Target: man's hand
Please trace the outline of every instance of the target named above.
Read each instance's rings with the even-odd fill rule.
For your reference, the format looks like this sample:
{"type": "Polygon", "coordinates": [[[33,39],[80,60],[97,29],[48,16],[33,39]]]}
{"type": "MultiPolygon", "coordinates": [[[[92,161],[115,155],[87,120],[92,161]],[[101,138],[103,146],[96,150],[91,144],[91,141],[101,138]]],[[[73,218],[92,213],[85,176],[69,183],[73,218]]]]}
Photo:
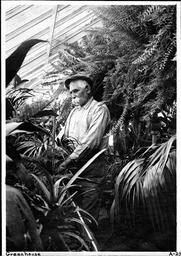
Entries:
{"type": "Polygon", "coordinates": [[[65,171],[66,169],[66,164],[65,166],[64,161],[58,168],[57,173],[61,173],[65,171]]]}
{"type": "Polygon", "coordinates": [[[72,161],[73,160],[68,157],[58,168],[57,173],[61,173],[65,171],[68,167],[72,161]]]}

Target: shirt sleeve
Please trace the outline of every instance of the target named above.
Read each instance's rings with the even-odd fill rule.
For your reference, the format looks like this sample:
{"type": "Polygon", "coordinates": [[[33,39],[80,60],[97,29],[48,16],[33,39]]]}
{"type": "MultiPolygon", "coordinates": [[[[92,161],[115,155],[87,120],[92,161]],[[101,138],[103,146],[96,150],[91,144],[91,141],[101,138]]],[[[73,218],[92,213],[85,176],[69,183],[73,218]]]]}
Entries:
{"type": "Polygon", "coordinates": [[[89,128],[83,139],[81,140],[79,145],[78,145],[70,156],[70,157],[72,160],[76,160],[82,156],[84,155],[84,153],[88,154],[97,149],[99,149],[104,135],[105,135],[105,131],[110,121],[110,115],[109,111],[105,105],[100,105],[92,114],[91,121],[89,127],[89,128]]]}

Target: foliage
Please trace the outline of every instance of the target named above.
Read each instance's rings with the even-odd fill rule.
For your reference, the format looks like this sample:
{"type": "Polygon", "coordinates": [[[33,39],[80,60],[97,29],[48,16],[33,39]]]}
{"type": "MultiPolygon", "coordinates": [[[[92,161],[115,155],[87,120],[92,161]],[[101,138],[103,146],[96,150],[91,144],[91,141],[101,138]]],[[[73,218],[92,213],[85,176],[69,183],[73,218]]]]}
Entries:
{"type": "MultiPolygon", "coordinates": [[[[14,51],[6,60],[6,87],[8,87],[10,83],[15,76],[17,76],[17,72],[18,72],[27,54],[32,47],[38,43],[43,43],[47,42],[47,41],[39,39],[30,39],[21,43],[14,51]]],[[[20,78],[19,80],[21,80],[20,78]]]]}
{"type": "MultiPolygon", "coordinates": [[[[23,155],[20,156],[16,150],[14,144],[11,145],[11,140],[7,139],[8,150],[7,152],[9,156],[13,158],[16,163],[21,163],[21,165],[17,165],[17,169],[21,169],[16,171],[18,179],[12,181],[11,186],[12,185],[20,190],[29,204],[39,227],[44,249],[54,251],[60,250],[61,251],[66,251],[97,250],[97,245],[92,233],[86,223],[90,223],[95,220],[91,215],[82,209],[79,208],[73,201],[73,197],[77,192],[73,194],[70,193],[71,187],[75,187],[74,182],[78,177],[96,157],[98,157],[103,151],[100,152],[95,156],[73,176],[69,173],[62,175],[54,175],[54,172],[50,173],[47,157],[37,158],[38,154],[36,153],[34,158],[23,155]],[[32,177],[28,182],[20,177],[19,174],[25,174],[26,169],[23,169],[27,162],[34,166],[37,171],[35,175],[29,167],[27,175],[29,178],[32,177]],[[9,152],[12,148],[15,152],[9,152]]],[[[11,138],[12,134],[18,134],[21,132],[26,133],[26,129],[30,130],[30,127],[26,126],[26,123],[11,123],[7,124],[7,135],[11,138]]],[[[13,175],[13,168],[8,173],[7,182],[10,182],[9,176],[13,175]]],[[[32,125],[31,129],[42,131],[36,126],[32,125]]],[[[53,158],[56,155],[52,152],[53,158]]]]}
{"type": "Polygon", "coordinates": [[[8,87],[7,91],[6,92],[6,120],[11,119],[11,118],[16,116],[19,108],[21,108],[24,103],[26,100],[27,99],[33,96],[33,91],[32,89],[24,88],[18,88],[16,89],[8,87]]]}
{"type": "Polygon", "coordinates": [[[29,161],[37,166],[41,173],[41,178],[34,174],[32,175],[36,182],[35,187],[38,188],[31,192],[32,195],[30,197],[30,192],[22,187],[22,191],[27,199],[35,210],[43,213],[43,216],[38,215],[39,219],[40,225],[43,225],[41,235],[46,250],[79,250],[97,250],[97,246],[93,236],[86,223],[87,221],[90,222],[95,221],[93,217],[88,213],[78,207],[73,200],[73,196],[78,192],[70,193],[70,189],[75,186],[77,186],[73,184],[80,174],[88,167],[90,163],[94,161],[104,150],[103,150],[98,153],[84,166],[73,176],[69,173],[63,175],[53,176],[50,175],[46,164],[42,161],[40,159],[23,157],[24,160],[29,161]],[[46,180],[42,181],[42,175],[45,175],[46,180]],[[73,237],[73,240],[67,240],[67,235],[69,238],[73,237]],[[78,243],[78,244],[74,242],[74,238],[78,243]]]}
{"type": "Polygon", "coordinates": [[[176,64],[174,58],[176,51],[176,6],[172,5],[145,6],[139,5],[133,6],[114,5],[108,6],[90,7],[99,16],[103,23],[103,27],[90,30],[88,35],[83,37],[80,41],[66,46],[64,50],[59,50],[59,62],[54,69],[63,72],[66,76],[68,71],[74,73],[83,71],[88,73],[94,79],[93,94],[96,99],[105,101],[110,110],[112,119],[112,128],[111,132],[115,135],[118,142],[116,146],[118,151],[123,159],[132,152],[135,152],[140,147],[152,144],[153,128],[152,122],[159,128],[160,122],[159,116],[165,113],[164,118],[165,128],[162,122],[162,128],[155,130],[159,133],[158,139],[165,140],[175,133],[175,126],[172,126],[167,118],[172,111],[174,120],[175,112],[173,114],[176,104],[176,64]]]}
{"type": "Polygon", "coordinates": [[[134,160],[130,161],[120,172],[116,180],[115,189],[115,199],[112,210],[112,219],[115,225],[119,226],[121,222],[128,226],[132,229],[136,231],[140,230],[141,226],[144,226],[147,233],[153,230],[162,233],[169,231],[175,233],[176,223],[176,168],[175,135],[166,142],[159,145],[152,145],[143,153],[134,160]]]}
{"type": "Polygon", "coordinates": [[[23,184],[30,187],[31,181],[30,172],[26,169],[22,163],[21,158],[12,142],[15,135],[23,133],[42,132],[49,134],[46,130],[42,128],[27,122],[11,122],[6,124],[6,175],[6,204],[7,206],[6,211],[7,223],[6,221],[7,233],[6,239],[7,245],[7,250],[43,250],[42,244],[36,224],[36,221],[29,206],[27,202],[19,190],[15,189],[15,183],[23,184]]]}
{"type": "MultiPolygon", "coordinates": [[[[133,123],[135,128],[136,123],[152,121],[152,115],[157,114],[163,110],[167,109],[168,106],[172,107],[176,97],[176,82],[175,64],[172,60],[176,51],[175,32],[176,34],[175,6],[160,6],[157,8],[154,6],[113,6],[110,8],[100,8],[98,9],[112,38],[115,38],[113,32],[122,33],[123,31],[126,35],[123,40],[125,44],[123,47],[126,51],[122,51],[115,47],[115,52],[111,52],[114,56],[118,56],[114,67],[106,75],[105,80],[105,89],[103,99],[105,99],[110,107],[112,114],[118,121],[113,130],[114,133],[120,126],[120,135],[125,129],[129,122],[133,123]],[[115,103],[120,105],[119,110],[114,108],[115,103]],[[119,113],[116,117],[114,112],[119,113]],[[172,47],[172,52],[169,51],[172,47]]],[[[140,137],[141,137],[144,130],[140,130],[140,137]]],[[[114,43],[109,36],[110,42],[114,43]]],[[[140,142],[138,137],[137,143],[140,142]]]]}
{"type": "Polygon", "coordinates": [[[41,240],[38,231],[34,217],[30,208],[23,196],[19,190],[13,187],[7,185],[6,188],[6,197],[7,199],[6,204],[6,208],[7,216],[6,214],[7,224],[7,233],[6,237],[7,245],[7,251],[22,250],[22,249],[27,250],[31,249],[32,248],[36,251],[42,251],[43,249],[41,240]]]}
{"type": "MultiPolygon", "coordinates": [[[[47,100],[43,100],[41,99],[31,103],[31,105],[30,105],[25,102],[24,103],[21,107],[17,109],[18,113],[17,117],[21,120],[23,121],[24,120],[31,120],[35,118],[38,113],[44,109],[48,102],[47,100]]],[[[44,116],[46,116],[45,114],[44,116]]]]}

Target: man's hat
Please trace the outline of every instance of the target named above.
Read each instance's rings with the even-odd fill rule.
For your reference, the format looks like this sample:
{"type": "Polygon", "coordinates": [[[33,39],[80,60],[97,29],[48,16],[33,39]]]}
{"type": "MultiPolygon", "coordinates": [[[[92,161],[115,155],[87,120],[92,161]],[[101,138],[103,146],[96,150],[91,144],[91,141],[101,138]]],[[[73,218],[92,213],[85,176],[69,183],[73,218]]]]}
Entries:
{"type": "Polygon", "coordinates": [[[82,74],[76,74],[78,75],[74,75],[72,76],[66,80],[65,81],[65,85],[67,89],[69,89],[69,85],[72,81],[81,80],[87,81],[87,82],[90,86],[92,89],[93,82],[89,77],[89,76],[82,74]]]}

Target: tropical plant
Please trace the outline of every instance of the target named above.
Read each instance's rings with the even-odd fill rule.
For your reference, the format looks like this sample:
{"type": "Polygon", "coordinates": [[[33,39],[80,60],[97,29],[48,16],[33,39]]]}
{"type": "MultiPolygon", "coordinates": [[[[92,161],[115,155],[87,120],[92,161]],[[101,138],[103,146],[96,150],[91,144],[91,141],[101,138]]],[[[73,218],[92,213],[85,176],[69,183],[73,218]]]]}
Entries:
{"type": "Polygon", "coordinates": [[[16,148],[13,144],[13,136],[16,134],[26,133],[38,131],[40,132],[48,133],[46,130],[30,123],[16,122],[11,122],[6,124],[6,221],[6,229],[7,227],[6,241],[7,251],[22,250],[36,250],[40,251],[43,250],[42,243],[37,226],[37,223],[27,202],[20,191],[14,187],[16,183],[17,183],[31,187],[32,183],[32,180],[29,172],[22,163],[22,159],[20,155],[16,150],[16,148]]]}
{"type": "MultiPolygon", "coordinates": [[[[166,242],[169,238],[164,235],[169,234],[169,237],[172,236],[172,242],[170,250],[175,248],[176,220],[176,138],[174,135],[166,142],[159,145],[152,145],[147,150],[134,160],[130,161],[120,172],[116,180],[115,189],[115,199],[112,206],[112,213],[111,213],[113,225],[119,229],[124,226],[127,226],[131,231],[129,232],[141,233],[141,236],[149,239],[149,235],[155,233],[163,235],[166,242]]],[[[160,249],[166,248],[167,244],[161,248],[160,249]]]]}
{"type": "Polygon", "coordinates": [[[6,101],[6,120],[12,118],[14,115],[15,110],[15,106],[14,105],[19,103],[23,101],[27,98],[31,96],[30,89],[17,89],[18,86],[23,83],[28,81],[27,79],[21,80],[17,73],[21,67],[22,64],[26,56],[31,48],[38,43],[43,42],[48,42],[43,40],[37,39],[31,39],[25,41],[19,45],[19,47],[15,50],[11,54],[6,60],[6,85],[7,91],[9,94],[13,93],[13,97],[12,98],[7,96],[6,101]],[[13,87],[13,89],[11,88],[9,87],[13,87]]]}
{"type": "Polygon", "coordinates": [[[31,134],[39,132],[40,134],[42,133],[47,136],[50,136],[50,134],[47,130],[40,126],[32,124],[33,123],[27,122],[10,122],[6,124],[6,156],[13,160],[17,168],[16,169],[17,172],[12,173],[8,173],[11,175],[15,175],[16,176],[15,180],[20,178],[20,179],[23,184],[27,184],[29,179],[29,173],[27,169],[25,167],[22,162],[22,158],[20,154],[17,149],[17,147],[15,143],[17,136],[21,136],[23,134],[31,134]]]}
{"type": "Polygon", "coordinates": [[[8,90],[8,92],[6,94],[6,120],[14,118],[18,119],[17,118],[19,109],[23,106],[26,100],[27,99],[33,96],[33,90],[31,89],[26,89],[22,88],[14,89],[15,88],[8,90]]]}
{"type": "Polygon", "coordinates": [[[103,150],[99,152],[91,159],[73,176],[70,172],[66,174],[62,175],[51,176],[47,167],[43,162],[34,158],[22,157],[27,161],[33,162],[43,174],[45,178],[43,182],[41,173],[41,178],[34,174],[32,176],[36,182],[35,186],[36,188],[34,194],[30,196],[29,191],[22,187],[22,191],[32,207],[34,208],[34,211],[43,213],[43,215],[38,214],[39,220],[39,224],[42,225],[41,237],[44,244],[45,250],[76,251],[86,250],[91,251],[97,251],[98,247],[97,243],[89,227],[88,223],[95,222],[97,221],[87,212],[77,206],[73,200],[73,198],[77,192],[71,193],[71,188],[77,186],[73,184],[80,174],[101,154],[106,150],[103,150]]]}
{"type": "Polygon", "coordinates": [[[32,47],[38,43],[48,42],[43,40],[37,39],[29,39],[31,40],[27,40],[20,44],[16,50],[6,59],[6,88],[12,80],[17,74],[27,54],[32,47]]]}
{"type": "Polygon", "coordinates": [[[31,210],[25,199],[20,191],[14,187],[7,185],[6,188],[6,231],[7,229],[6,238],[6,245],[7,251],[16,251],[29,250],[42,251],[43,249],[42,243],[37,226],[37,225],[31,210]]]}
{"type": "MultiPolygon", "coordinates": [[[[12,142],[10,139],[13,134],[24,133],[31,130],[45,131],[42,128],[34,125],[30,127],[29,123],[22,123],[8,123],[7,126],[7,151],[8,156],[13,158],[16,164],[17,168],[16,172],[11,169],[7,173],[7,184],[13,186],[20,191],[31,208],[36,221],[37,229],[39,232],[42,240],[43,246],[45,250],[65,251],[98,250],[97,242],[87,224],[96,221],[90,214],[77,206],[73,200],[74,195],[78,192],[71,193],[70,189],[77,186],[73,184],[79,176],[89,165],[92,162],[101,154],[106,150],[102,150],[97,154],[73,176],[69,173],[60,176],[52,175],[50,173],[46,158],[28,157],[17,152],[15,146],[10,143],[12,142]],[[23,166],[27,166],[27,162],[31,163],[31,165],[35,165],[37,170],[36,174],[32,172],[30,168],[27,169],[23,166]],[[16,179],[12,180],[11,177],[16,174],[16,179]]],[[[13,246],[13,244],[8,242],[9,246],[13,246]]]]}

